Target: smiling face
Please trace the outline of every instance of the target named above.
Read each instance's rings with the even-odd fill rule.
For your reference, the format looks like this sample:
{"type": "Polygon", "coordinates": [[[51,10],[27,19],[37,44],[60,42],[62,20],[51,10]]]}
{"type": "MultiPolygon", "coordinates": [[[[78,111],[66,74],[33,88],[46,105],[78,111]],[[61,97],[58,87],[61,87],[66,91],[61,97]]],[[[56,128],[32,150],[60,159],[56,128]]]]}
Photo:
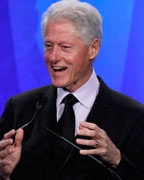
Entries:
{"type": "Polygon", "coordinates": [[[99,48],[99,44],[97,39],[90,45],[85,45],[83,40],[79,37],[78,38],[78,33],[75,27],[72,22],[68,21],[63,21],[65,22],[50,22],[48,23],[44,38],[44,48],[45,62],[52,80],[52,84],[57,87],[63,87],[67,89],[68,91],[72,92],[76,90],[84,84],[90,77],[92,73],[92,59],[95,58],[98,53],[99,48]],[[95,48],[94,46],[95,43],[95,48]]]}

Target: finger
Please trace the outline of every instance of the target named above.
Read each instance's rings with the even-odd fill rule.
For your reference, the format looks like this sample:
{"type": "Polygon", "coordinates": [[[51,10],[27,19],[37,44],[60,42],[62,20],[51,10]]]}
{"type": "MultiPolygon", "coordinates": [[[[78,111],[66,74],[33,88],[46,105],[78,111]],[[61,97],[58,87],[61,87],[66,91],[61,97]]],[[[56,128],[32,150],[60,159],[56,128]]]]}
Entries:
{"type": "Polygon", "coordinates": [[[89,128],[86,128],[80,125],[79,128],[80,129],[85,129],[85,130],[89,128]]]}
{"type": "Polygon", "coordinates": [[[13,143],[13,140],[11,139],[8,139],[0,141],[0,150],[2,150],[13,143]]]}
{"type": "MultiPolygon", "coordinates": [[[[89,128],[85,129],[87,128],[83,128],[82,130],[82,128],[77,131],[77,133],[78,135],[89,136],[92,138],[96,138],[103,141],[103,142],[106,141],[106,140],[108,137],[106,132],[102,129],[101,129],[96,125],[92,123],[88,123],[87,127],[90,127],[91,125],[91,129],[89,128]]],[[[86,123],[87,125],[87,122],[86,123]]]]}
{"type": "Polygon", "coordinates": [[[85,128],[93,130],[96,130],[97,132],[101,132],[101,128],[99,128],[96,124],[88,122],[82,121],[84,122],[80,122],[80,126],[81,128],[85,128]]]}
{"type": "Polygon", "coordinates": [[[11,161],[8,159],[0,159],[0,167],[6,166],[7,165],[11,165],[11,161]]]}
{"type": "Polygon", "coordinates": [[[24,134],[24,133],[23,129],[18,129],[16,133],[15,140],[15,146],[18,146],[16,147],[21,146],[24,134]]]}
{"type": "Polygon", "coordinates": [[[4,159],[5,157],[9,155],[13,152],[12,148],[8,147],[10,148],[5,149],[1,151],[0,152],[0,159],[4,159]]]}
{"type": "Polygon", "coordinates": [[[80,139],[76,139],[76,142],[77,144],[89,146],[96,147],[98,146],[98,142],[93,140],[88,140],[80,139]]]}
{"type": "Polygon", "coordinates": [[[85,126],[84,127],[82,122],[80,122],[79,125],[79,129],[87,129],[85,126]]]}
{"type": "Polygon", "coordinates": [[[99,137],[99,133],[98,133],[94,130],[85,129],[81,129],[77,131],[77,135],[83,136],[87,136],[92,138],[93,137],[98,138],[99,137]]]}
{"type": "Polygon", "coordinates": [[[4,135],[3,139],[6,140],[4,139],[8,139],[12,137],[12,135],[13,137],[16,132],[14,129],[5,134],[4,135]]]}
{"type": "Polygon", "coordinates": [[[104,155],[103,149],[102,151],[100,148],[94,148],[96,149],[83,150],[84,149],[80,150],[80,154],[83,155],[97,155],[101,156],[104,155]]]}

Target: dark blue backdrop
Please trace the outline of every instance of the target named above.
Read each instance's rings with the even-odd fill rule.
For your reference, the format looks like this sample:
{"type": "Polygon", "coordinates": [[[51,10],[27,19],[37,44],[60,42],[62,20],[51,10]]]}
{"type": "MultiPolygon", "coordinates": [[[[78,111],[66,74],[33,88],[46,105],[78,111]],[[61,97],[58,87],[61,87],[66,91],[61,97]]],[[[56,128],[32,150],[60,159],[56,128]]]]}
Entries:
{"type": "MultiPolygon", "coordinates": [[[[56,2],[56,0],[27,0],[23,1],[15,0],[10,1],[8,0],[1,0],[0,3],[0,85],[0,115],[2,112],[6,101],[9,97],[30,89],[45,85],[50,83],[50,78],[44,63],[43,50],[43,42],[41,36],[40,22],[42,14],[51,3],[56,2]]],[[[96,2],[92,0],[85,0],[88,2],[97,7],[102,15],[103,19],[103,40],[99,55],[94,64],[94,67],[98,75],[100,75],[109,86],[114,89],[130,96],[144,103],[144,53],[144,48],[143,44],[144,40],[144,25],[143,21],[144,17],[144,0],[123,0],[117,1],[113,0],[105,1],[97,0],[96,2]]]]}

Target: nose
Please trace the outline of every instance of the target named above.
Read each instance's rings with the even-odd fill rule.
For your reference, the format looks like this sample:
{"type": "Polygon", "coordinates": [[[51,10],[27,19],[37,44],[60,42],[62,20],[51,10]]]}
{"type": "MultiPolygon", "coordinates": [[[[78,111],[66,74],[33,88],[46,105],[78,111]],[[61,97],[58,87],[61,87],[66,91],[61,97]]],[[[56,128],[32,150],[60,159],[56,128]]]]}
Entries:
{"type": "Polygon", "coordinates": [[[55,63],[56,62],[60,60],[60,53],[59,48],[55,46],[55,48],[54,46],[50,53],[50,61],[55,63]]]}

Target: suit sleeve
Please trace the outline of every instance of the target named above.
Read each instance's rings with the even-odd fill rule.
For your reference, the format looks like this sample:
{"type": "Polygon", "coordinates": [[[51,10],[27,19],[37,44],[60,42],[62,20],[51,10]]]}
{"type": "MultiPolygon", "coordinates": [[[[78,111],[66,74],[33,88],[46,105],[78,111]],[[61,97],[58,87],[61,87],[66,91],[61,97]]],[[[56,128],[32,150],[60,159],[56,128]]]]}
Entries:
{"type": "Polygon", "coordinates": [[[125,149],[121,151],[122,159],[120,163],[116,169],[117,174],[118,173],[122,180],[144,180],[144,168],[143,164],[144,160],[144,113],[140,113],[142,114],[137,118],[131,131],[131,135],[128,138],[127,145],[125,149]]]}

